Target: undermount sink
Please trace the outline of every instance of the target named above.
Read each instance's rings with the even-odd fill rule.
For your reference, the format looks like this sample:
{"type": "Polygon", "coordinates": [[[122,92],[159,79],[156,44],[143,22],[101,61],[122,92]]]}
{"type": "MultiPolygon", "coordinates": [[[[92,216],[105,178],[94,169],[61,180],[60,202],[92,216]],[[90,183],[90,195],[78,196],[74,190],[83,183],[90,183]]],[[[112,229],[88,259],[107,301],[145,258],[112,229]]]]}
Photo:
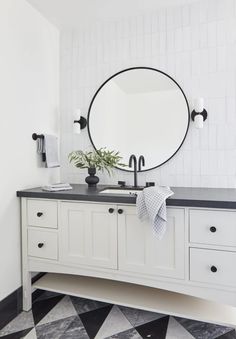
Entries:
{"type": "Polygon", "coordinates": [[[105,189],[99,192],[101,195],[101,193],[104,194],[108,194],[125,195],[136,195],[142,190],[132,189],[116,189],[108,188],[110,189],[105,189]]]}

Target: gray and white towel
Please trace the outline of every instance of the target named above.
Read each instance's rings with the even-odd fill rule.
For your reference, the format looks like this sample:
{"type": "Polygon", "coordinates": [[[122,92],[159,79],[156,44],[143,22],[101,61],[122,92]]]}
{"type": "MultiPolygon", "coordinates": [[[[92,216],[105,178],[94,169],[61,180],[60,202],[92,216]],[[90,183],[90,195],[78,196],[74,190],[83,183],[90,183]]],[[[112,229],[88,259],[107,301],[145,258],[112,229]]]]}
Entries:
{"type": "Polygon", "coordinates": [[[58,167],[60,166],[59,160],[58,147],[58,139],[57,137],[52,135],[44,134],[44,138],[41,138],[37,139],[37,152],[40,154],[45,154],[46,166],[47,167],[49,168],[58,167]]]}
{"type": "Polygon", "coordinates": [[[166,209],[166,199],[174,194],[169,187],[165,186],[156,186],[154,187],[144,188],[143,191],[138,194],[136,202],[137,207],[138,217],[143,221],[148,219],[151,223],[153,227],[154,234],[156,235],[158,239],[162,239],[166,231],[166,224],[167,220],[166,209]]]}

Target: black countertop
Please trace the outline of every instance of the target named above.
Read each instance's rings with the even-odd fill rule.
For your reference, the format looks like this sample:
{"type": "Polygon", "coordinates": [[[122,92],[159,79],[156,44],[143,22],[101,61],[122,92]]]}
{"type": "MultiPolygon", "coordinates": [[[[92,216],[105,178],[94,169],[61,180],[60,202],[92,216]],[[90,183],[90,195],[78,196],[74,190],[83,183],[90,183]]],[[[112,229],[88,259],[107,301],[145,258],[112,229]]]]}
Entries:
{"type": "MultiPolygon", "coordinates": [[[[168,206],[202,207],[215,208],[236,209],[236,189],[210,188],[198,188],[176,187],[170,187],[174,193],[166,202],[168,206]]],[[[135,204],[136,200],[135,196],[120,195],[112,194],[101,194],[100,192],[105,189],[115,187],[106,185],[107,186],[100,185],[96,188],[89,188],[85,185],[72,184],[73,189],[68,191],[50,192],[43,191],[41,188],[35,188],[17,191],[17,196],[20,197],[36,198],[49,199],[70,200],[102,202],[135,204]]]]}

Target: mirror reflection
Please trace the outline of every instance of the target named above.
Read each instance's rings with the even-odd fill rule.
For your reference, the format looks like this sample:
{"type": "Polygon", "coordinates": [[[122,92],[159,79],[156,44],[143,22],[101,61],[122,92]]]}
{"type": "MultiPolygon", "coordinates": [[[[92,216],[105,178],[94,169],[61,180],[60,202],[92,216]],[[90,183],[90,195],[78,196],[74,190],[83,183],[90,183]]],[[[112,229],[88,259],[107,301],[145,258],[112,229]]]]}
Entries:
{"type": "MultiPolygon", "coordinates": [[[[114,75],[103,84],[96,93],[90,105],[88,121],[90,138],[93,145],[96,149],[106,147],[111,150],[116,150],[120,152],[124,162],[128,164],[130,155],[134,154],[138,157],[142,154],[145,158],[145,166],[141,169],[144,171],[157,167],[169,160],[178,150],[181,146],[186,136],[189,124],[189,109],[186,97],[178,84],[169,76],[155,69],[142,67],[125,70],[114,75]]],[[[132,169],[127,167],[126,171],[132,171],[132,169]]]]}

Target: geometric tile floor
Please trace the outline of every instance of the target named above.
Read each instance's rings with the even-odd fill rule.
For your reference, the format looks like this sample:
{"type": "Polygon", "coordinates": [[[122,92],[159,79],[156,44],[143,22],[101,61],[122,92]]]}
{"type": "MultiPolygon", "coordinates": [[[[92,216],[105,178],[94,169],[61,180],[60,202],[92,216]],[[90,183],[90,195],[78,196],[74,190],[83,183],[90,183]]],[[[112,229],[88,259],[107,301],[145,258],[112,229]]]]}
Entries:
{"type": "Polygon", "coordinates": [[[33,302],[32,311],[24,312],[20,314],[0,331],[0,339],[103,339],[140,339],[144,338],[161,339],[213,339],[217,338],[222,339],[236,339],[236,334],[233,328],[227,327],[160,314],[101,302],[44,291],[39,291],[39,294],[33,302]]]}

